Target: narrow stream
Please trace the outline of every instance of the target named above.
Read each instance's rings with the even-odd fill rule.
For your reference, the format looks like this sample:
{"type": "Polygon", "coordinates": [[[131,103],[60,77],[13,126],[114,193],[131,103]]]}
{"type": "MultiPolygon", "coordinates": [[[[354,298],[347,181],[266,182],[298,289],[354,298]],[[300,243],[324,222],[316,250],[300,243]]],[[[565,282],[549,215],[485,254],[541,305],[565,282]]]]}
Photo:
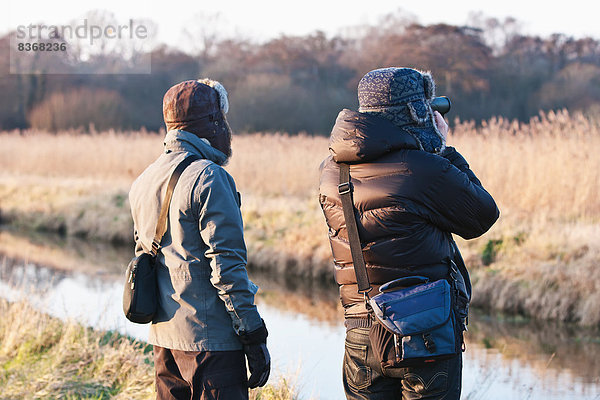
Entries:
{"type": "MultiPolygon", "coordinates": [[[[600,336],[595,332],[572,327],[488,315],[473,311],[470,320],[463,374],[463,399],[532,399],[536,400],[565,399],[600,399],[600,336]]],[[[4,243],[21,244],[26,253],[17,259],[14,255],[0,257],[0,296],[14,301],[24,296],[39,309],[61,318],[69,318],[98,329],[117,330],[143,340],[147,338],[148,326],[129,323],[122,314],[121,306],[122,284],[118,259],[126,263],[131,254],[124,250],[120,256],[101,258],[80,259],[71,243],[64,247],[59,243],[41,245],[39,241],[24,241],[2,232],[0,239],[4,243]],[[61,270],[30,261],[41,247],[63,265],[82,265],[81,269],[61,270]],[[103,265],[98,259],[109,260],[103,265]]],[[[269,328],[269,347],[273,360],[273,376],[292,377],[303,399],[318,399],[335,400],[344,398],[341,382],[341,366],[344,338],[341,312],[338,308],[336,288],[303,286],[295,282],[277,281],[263,275],[250,273],[251,277],[261,288],[257,301],[261,313],[269,328]]],[[[93,246],[106,256],[108,252],[93,246]]],[[[85,255],[94,250],[86,249],[85,255]]]]}

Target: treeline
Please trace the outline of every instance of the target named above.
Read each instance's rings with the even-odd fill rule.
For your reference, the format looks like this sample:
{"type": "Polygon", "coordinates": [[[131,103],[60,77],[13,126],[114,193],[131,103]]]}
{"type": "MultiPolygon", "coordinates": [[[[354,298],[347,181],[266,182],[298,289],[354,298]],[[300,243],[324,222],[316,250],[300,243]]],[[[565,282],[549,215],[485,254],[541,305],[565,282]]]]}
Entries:
{"type": "Polygon", "coordinates": [[[70,74],[67,65],[63,74],[9,74],[9,35],[0,39],[0,129],[32,128],[56,131],[69,128],[98,129],[118,128],[158,130],[162,127],[162,96],[171,85],[183,80],[204,77],[220,80],[230,92],[230,122],[235,131],[276,131],[327,134],[340,108],[357,108],[356,89],[360,77],[371,69],[389,66],[408,66],[432,71],[437,84],[437,94],[451,96],[453,103],[452,116],[478,121],[496,115],[525,120],[542,110],[566,108],[600,115],[600,41],[589,37],[576,39],[560,33],[545,37],[522,35],[514,18],[502,20],[473,15],[468,26],[436,25],[421,25],[396,13],[383,18],[377,26],[352,27],[333,37],[317,32],[304,36],[283,36],[261,43],[242,38],[219,39],[205,32],[193,39],[204,45],[194,51],[187,52],[162,45],[151,51],[151,74],[116,74],[110,67],[123,62],[118,53],[99,55],[88,62],[96,68],[89,74],[70,74]]]}

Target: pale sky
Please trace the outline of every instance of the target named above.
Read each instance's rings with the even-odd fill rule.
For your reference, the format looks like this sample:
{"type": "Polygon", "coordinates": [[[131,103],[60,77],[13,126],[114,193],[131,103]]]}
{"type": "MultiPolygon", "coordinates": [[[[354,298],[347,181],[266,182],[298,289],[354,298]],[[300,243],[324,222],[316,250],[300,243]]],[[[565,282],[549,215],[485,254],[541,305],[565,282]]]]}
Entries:
{"type": "Polygon", "coordinates": [[[559,31],[576,37],[591,36],[600,39],[599,6],[588,0],[551,1],[503,0],[486,2],[479,0],[414,1],[406,2],[351,0],[337,1],[315,0],[289,1],[254,0],[245,1],[185,0],[181,1],[121,0],[52,0],[0,0],[5,10],[0,11],[0,33],[31,23],[62,24],[81,17],[89,10],[100,9],[113,12],[120,21],[126,21],[130,18],[148,18],[158,23],[158,41],[177,46],[183,44],[182,33],[184,25],[192,30],[201,28],[199,16],[219,13],[218,26],[223,36],[230,36],[236,33],[256,39],[263,40],[283,34],[307,34],[318,29],[333,35],[346,26],[365,24],[375,24],[380,16],[401,9],[416,16],[421,24],[444,23],[462,25],[466,23],[470,12],[482,11],[484,15],[503,19],[508,16],[514,17],[522,23],[522,33],[545,36],[559,31]]]}

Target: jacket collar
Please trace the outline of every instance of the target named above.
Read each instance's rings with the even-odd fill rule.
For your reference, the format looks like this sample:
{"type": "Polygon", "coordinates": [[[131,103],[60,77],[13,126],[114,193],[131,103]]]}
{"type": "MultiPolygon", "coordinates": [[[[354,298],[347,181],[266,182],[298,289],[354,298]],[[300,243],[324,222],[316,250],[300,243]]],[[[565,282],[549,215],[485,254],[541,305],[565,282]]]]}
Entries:
{"type": "Polygon", "coordinates": [[[208,142],[189,132],[182,130],[171,130],[167,132],[164,141],[164,150],[166,154],[173,151],[184,151],[192,153],[209,160],[219,165],[224,165],[227,161],[227,157],[225,154],[211,146],[208,142]]]}
{"type": "Polygon", "coordinates": [[[398,127],[386,119],[369,113],[362,113],[344,109],[339,113],[331,134],[329,148],[334,160],[338,162],[357,163],[372,160],[390,152],[402,149],[421,149],[415,137],[405,130],[398,127]]]}

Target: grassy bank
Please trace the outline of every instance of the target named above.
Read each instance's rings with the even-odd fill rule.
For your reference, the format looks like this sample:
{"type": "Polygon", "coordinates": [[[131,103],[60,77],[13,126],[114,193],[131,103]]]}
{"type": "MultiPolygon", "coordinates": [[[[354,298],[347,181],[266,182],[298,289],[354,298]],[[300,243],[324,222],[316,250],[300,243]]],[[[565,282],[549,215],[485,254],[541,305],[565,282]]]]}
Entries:
{"type": "MultiPolygon", "coordinates": [[[[153,384],[154,376],[151,346],[111,332],[96,331],[71,322],[64,322],[39,312],[25,302],[12,303],[0,298],[0,383],[0,399],[151,399],[155,397],[153,384]]],[[[289,382],[282,381],[251,392],[251,399],[278,400],[292,400],[298,398],[289,382]]]]}
{"type": "Polygon", "coordinates": [[[0,379],[0,399],[77,398],[104,399],[108,398],[137,399],[150,399],[153,394],[153,382],[151,350],[144,345],[110,333],[93,331],[73,323],[64,323],[59,320],[38,312],[26,303],[10,303],[3,299],[0,299],[0,379]]]}
{"type": "MultiPolygon", "coordinates": [[[[475,284],[474,305],[531,316],[594,325],[600,325],[600,273],[595,266],[600,262],[600,159],[595,152],[600,145],[600,127],[596,121],[563,112],[543,115],[524,124],[494,118],[477,128],[471,123],[457,123],[449,140],[465,156],[484,185],[497,201],[501,211],[501,219],[486,235],[471,241],[458,240],[471,273],[475,284]]],[[[132,132],[77,136],[67,132],[56,135],[31,132],[1,134],[6,156],[0,162],[0,212],[3,220],[17,226],[122,243],[131,242],[131,224],[126,192],[133,178],[161,152],[161,138],[153,134],[132,132]]],[[[234,137],[234,157],[227,168],[235,178],[242,196],[249,260],[253,267],[306,278],[331,279],[331,259],[325,224],[317,202],[318,166],[327,153],[327,138],[318,137],[252,134],[234,137]]]]}

